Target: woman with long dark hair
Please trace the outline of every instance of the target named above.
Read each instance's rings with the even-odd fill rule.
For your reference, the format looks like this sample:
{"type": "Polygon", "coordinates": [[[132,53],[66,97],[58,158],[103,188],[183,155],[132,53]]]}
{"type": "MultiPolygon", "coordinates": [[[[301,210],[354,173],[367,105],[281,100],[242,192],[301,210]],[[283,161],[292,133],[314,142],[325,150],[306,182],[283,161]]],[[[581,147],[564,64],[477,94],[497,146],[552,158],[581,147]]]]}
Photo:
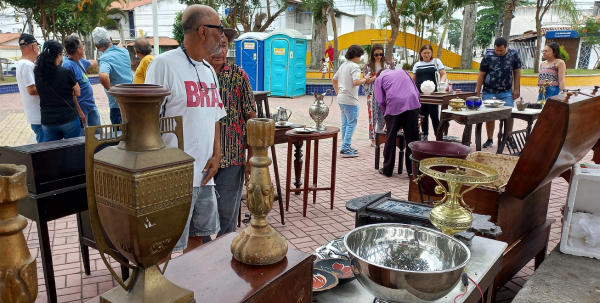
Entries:
{"type": "MultiPolygon", "coordinates": [[[[437,82],[435,73],[439,72],[441,82],[445,82],[447,79],[445,68],[441,61],[437,58],[433,58],[433,50],[431,44],[426,44],[421,47],[419,51],[419,57],[420,61],[413,66],[413,73],[412,77],[420,93],[422,93],[421,88],[422,83],[428,80],[434,82],[436,85],[436,92],[437,90],[437,82]]],[[[421,126],[423,134],[421,140],[426,141],[428,136],[429,118],[430,116],[433,126],[434,136],[440,123],[439,116],[439,105],[421,104],[421,113],[424,117],[421,126]]]]}
{"type": "Polygon", "coordinates": [[[45,141],[51,141],[76,137],[82,134],[82,123],[85,124],[85,116],[81,110],[77,101],[76,97],[80,95],[80,87],[71,70],[60,65],[63,58],[63,47],[58,41],[50,40],[44,43],[43,48],[36,60],[36,66],[34,70],[35,78],[35,84],[40,97],[41,122],[45,137],[45,141]]]}
{"type": "MultiPolygon", "coordinates": [[[[550,83],[545,90],[545,98],[548,99],[548,98],[559,94],[560,92],[565,90],[566,63],[562,59],[560,52],[560,47],[556,42],[551,42],[546,45],[542,51],[543,58],[546,59],[540,65],[538,84],[540,87],[545,84],[546,80],[550,83]]],[[[543,99],[543,94],[540,88],[540,92],[537,100],[539,101],[543,99]]]]}
{"type": "Polygon", "coordinates": [[[371,77],[363,86],[363,91],[366,96],[367,94],[367,103],[369,122],[369,137],[371,140],[371,145],[375,147],[375,131],[383,131],[385,121],[374,95],[373,83],[376,79],[379,72],[385,69],[389,69],[390,65],[384,55],[384,50],[381,44],[374,44],[371,49],[369,60],[363,68],[363,75],[365,76],[370,75],[371,77]]]}

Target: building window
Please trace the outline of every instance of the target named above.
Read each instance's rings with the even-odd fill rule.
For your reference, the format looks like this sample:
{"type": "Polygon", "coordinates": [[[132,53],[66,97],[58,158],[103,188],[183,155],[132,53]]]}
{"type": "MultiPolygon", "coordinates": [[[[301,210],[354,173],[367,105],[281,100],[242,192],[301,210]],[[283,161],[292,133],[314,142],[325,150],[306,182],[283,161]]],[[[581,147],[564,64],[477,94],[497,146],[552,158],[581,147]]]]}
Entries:
{"type": "Polygon", "coordinates": [[[296,22],[297,24],[301,24],[305,22],[304,21],[305,13],[299,9],[298,9],[295,15],[296,15],[296,22]]]}

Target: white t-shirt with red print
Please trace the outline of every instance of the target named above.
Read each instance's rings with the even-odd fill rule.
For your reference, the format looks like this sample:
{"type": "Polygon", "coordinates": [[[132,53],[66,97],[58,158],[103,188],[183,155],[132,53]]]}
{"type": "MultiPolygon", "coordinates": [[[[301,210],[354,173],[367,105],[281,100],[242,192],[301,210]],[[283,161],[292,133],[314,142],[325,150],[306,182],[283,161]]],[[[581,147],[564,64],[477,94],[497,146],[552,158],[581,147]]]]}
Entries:
{"type": "MultiPolygon", "coordinates": [[[[226,115],[219,93],[218,78],[213,68],[205,61],[199,62],[187,57],[182,49],[178,48],[156,56],[147,69],[145,84],[160,84],[171,91],[171,95],[166,97],[160,112],[161,117],[183,116],[184,146],[184,151],[195,158],[193,187],[200,187],[203,180],[208,173],[202,171],[213,154],[213,150],[215,131],[215,123],[226,115]]],[[[167,145],[178,147],[177,139],[174,134],[164,134],[163,139],[167,145]]],[[[206,185],[215,185],[212,178],[206,185]]]]}

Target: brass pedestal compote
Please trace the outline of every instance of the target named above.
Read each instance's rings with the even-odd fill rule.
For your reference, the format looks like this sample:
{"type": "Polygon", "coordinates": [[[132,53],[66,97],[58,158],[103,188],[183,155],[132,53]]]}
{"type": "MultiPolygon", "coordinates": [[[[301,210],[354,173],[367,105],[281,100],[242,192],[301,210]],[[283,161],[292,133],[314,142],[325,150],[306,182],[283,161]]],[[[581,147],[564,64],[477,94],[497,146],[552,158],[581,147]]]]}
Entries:
{"type": "Polygon", "coordinates": [[[183,120],[179,117],[158,119],[160,106],[170,91],[158,85],[143,85],[130,84],[113,86],[108,92],[119,103],[124,123],[86,128],[86,176],[89,210],[93,233],[102,259],[114,278],[121,285],[100,296],[100,303],[151,303],[182,303],[195,302],[193,292],[173,284],[163,276],[168,261],[162,270],[156,265],[168,256],[181,236],[189,214],[193,190],[194,158],[183,152],[183,120]],[[114,260],[134,270],[128,281],[122,281],[113,270],[105,254],[112,256],[114,260]],[[160,134],[170,132],[177,134],[180,149],[165,145],[160,134]],[[115,257],[106,242],[103,230],[114,245],[134,266],[128,264],[115,257]],[[97,147],[110,142],[119,142],[118,146],[107,147],[94,155],[97,147]],[[100,134],[95,136],[97,129],[100,134]],[[120,128],[122,133],[116,132],[120,128]]]}
{"type": "Polygon", "coordinates": [[[430,159],[421,160],[419,169],[422,173],[431,177],[435,180],[438,185],[435,189],[436,194],[445,194],[442,200],[436,203],[434,208],[430,211],[430,220],[432,224],[443,232],[451,236],[459,232],[464,231],[470,228],[473,220],[472,213],[472,209],[465,202],[463,198],[464,194],[474,189],[480,185],[495,182],[498,178],[498,173],[494,168],[475,162],[460,159],[448,158],[428,158],[430,159]],[[455,169],[450,169],[445,172],[441,172],[431,169],[437,166],[449,166],[455,169]],[[471,187],[461,193],[460,191],[463,185],[469,185],[471,187]],[[444,187],[440,181],[446,181],[448,184],[448,190],[444,187]],[[479,174],[468,174],[465,169],[479,174]]]}
{"type": "Polygon", "coordinates": [[[266,218],[267,214],[271,211],[274,199],[274,187],[270,177],[269,166],[272,162],[267,153],[268,148],[274,144],[275,124],[272,119],[250,119],[247,125],[248,143],[253,149],[253,156],[249,161],[252,168],[247,188],[247,205],[252,215],[251,224],[233,239],[231,246],[231,252],[236,260],[248,265],[267,265],[279,262],[286,256],[288,248],[287,242],[274,228],[270,226],[266,218]]]}

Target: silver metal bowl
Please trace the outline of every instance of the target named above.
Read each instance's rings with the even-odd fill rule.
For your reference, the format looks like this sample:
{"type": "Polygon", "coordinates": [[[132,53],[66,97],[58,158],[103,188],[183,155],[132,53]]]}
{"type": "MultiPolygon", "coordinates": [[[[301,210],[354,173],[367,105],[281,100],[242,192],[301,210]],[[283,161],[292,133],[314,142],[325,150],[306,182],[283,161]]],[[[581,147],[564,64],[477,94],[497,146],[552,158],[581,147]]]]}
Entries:
{"type": "Polygon", "coordinates": [[[453,289],[459,281],[464,268],[471,258],[471,253],[466,245],[454,238],[433,229],[403,224],[377,224],[360,227],[351,231],[343,238],[350,258],[351,267],[359,282],[372,294],[377,298],[389,302],[398,302],[407,303],[432,301],[443,297],[453,289]]]}

